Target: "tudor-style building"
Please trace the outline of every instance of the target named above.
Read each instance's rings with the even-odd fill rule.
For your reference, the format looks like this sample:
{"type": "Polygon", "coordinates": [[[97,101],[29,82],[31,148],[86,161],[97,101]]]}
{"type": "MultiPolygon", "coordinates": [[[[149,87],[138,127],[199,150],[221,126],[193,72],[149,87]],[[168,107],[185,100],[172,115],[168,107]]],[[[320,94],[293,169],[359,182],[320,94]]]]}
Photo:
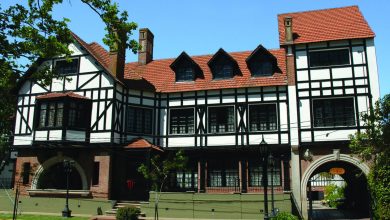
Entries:
{"type": "Polygon", "coordinates": [[[73,52],[70,63],[60,58],[42,61],[42,65],[48,65],[64,77],[53,80],[51,85],[45,86],[27,77],[20,83],[15,128],[14,148],[18,150],[15,181],[21,183],[23,193],[33,195],[46,195],[53,191],[47,189],[64,189],[62,170],[62,160],[74,159],[76,172],[72,172],[71,187],[76,195],[117,199],[146,199],[148,185],[136,170],[140,163],[147,162],[151,155],[165,151],[183,149],[189,157],[190,170],[178,171],[170,177],[169,188],[174,191],[195,191],[201,193],[259,193],[263,192],[259,148],[259,143],[264,139],[274,157],[275,165],[267,174],[272,178],[277,193],[291,192],[293,204],[306,216],[307,183],[311,177],[327,167],[335,165],[347,168],[356,167],[367,174],[369,167],[351,156],[348,147],[348,135],[365,128],[358,115],[366,111],[379,97],[378,77],[373,33],[357,7],[340,8],[278,15],[280,48],[269,50],[260,45],[252,51],[238,52],[227,52],[220,48],[214,55],[191,56],[183,51],[177,58],[153,60],[153,33],[147,29],[140,29],[139,41],[143,48],[138,55],[138,62],[125,63],[125,52],[121,46],[115,51],[107,51],[97,43],[87,43],[74,34],[74,43],[69,46],[73,52]]]}

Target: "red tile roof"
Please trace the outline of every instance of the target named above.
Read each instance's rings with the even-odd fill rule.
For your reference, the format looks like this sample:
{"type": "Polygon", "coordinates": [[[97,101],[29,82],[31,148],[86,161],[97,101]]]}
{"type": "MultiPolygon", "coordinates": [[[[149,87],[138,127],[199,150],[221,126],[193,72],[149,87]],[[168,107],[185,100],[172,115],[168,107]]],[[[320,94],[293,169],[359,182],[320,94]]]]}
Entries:
{"type": "Polygon", "coordinates": [[[71,32],[71,33],[74,38],[81,46],[85,48],[90,55],[97,61],[98,61],[101,66],[116,79],[115,74],[111,73],[111,72],[109,69],[109,52],[105,50],[102,46],[95,42],[93,42],[89,44],[87,43],[83,40],[77,35],[75,33],[71,32]]]}
{"type": "Polygon", "coordinates": [[[213,80],[211,71],[207,63],[209,62],[213,55],[193,56],[191,57],[200,67],[203,73],[203,77],[190,82],[175,82],[175,72],[169,67],[176,58],[168,59],[155,60],[145,65],[138,65],[138,63],[130,63],[126,64],[125,75],[125,79],[138,79],[142,78],[152,84],[155,88],[157,92],[181,92],[188,91],[207,90],[231,88],[239,88],[265,86],[287,85],[285,54],[285,49],[276,49],[269,52],[276,57],[279,70],[275,72],[272,76],[260,77],[252,77],[245,60],[250,55],[252,51],[240,52],[235,52],[229,53],[237,62],[241,72],[241,74],[237,75],[230,79],[213,80]]]}
{"type": "MultiPolygon", "coordinates": [[[[229,53],[237,62],[242,75],[237,75],[230,79],[213,80],[211,71],[207,63],[209,62],[213,55],[195,56],[191,57],[200,67],[203,73],[204,78],[198,78],[192,82],[175,82],[175,72],[169,67],[176,58],[155,60],[145,65],[139,65],[138,62],[126,63],[125,68],[125,84],[137,89],[151,90],[159,92],[178,92],[204,90],[222,89],[227,88],[239,88],[265,86],[287,85],[285,54],[284,49],[268,50],[277,59],[278,69],[272,76],[262,77],[252,77],[245,60],[253,51],[237,52],[229,53]]],[[[109,59],[109,54],[102,46],[95,42],[88,44],[81,39],[74,32],[73,35],[78,42],[108,71],[109,59]]],[[[114,78],[116,77],[111,74],[114,78]]]]}
{"type": "Polygon", "coordinates": [[[64,93],[49,93],[42,95],[37,96],[37,99],[48,99],[64,97],[68,97],[82,99],[89,99],[88,97],[82,96],[73,92],[66,92],[64,93]]]}
{"type": "Polygon", "coordinates": [[[128,145],[123,148],[128,149],[152,149],[163,152],[163,150],[159,147],[155,145],[152,144],[146,140],[142,138],[135,138],[131,140],[131,141],[128,145]]]}
{"type": "Polygon", "coordinates": [[[282,46],[285,41],[284,18],[287,17],[292,17],[292,26],[295,37],[294,42],[295,44],[327,41],[334,40],[366,38],[370,38],[375,37],[375,35],[357,6],[350,6],[348,7],[336,8],[330,9],[309,11],[283,14],[278,15],[279,42],[282,46]]]}

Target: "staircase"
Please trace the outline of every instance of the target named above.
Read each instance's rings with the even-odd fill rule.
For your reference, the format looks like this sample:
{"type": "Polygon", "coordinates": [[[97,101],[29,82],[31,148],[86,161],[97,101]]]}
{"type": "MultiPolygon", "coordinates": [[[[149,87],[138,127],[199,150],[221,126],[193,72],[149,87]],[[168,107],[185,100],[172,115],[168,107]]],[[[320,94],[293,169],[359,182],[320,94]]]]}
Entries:
{"type": "MultiPolygon", "coordinates": [[[[139,201],[117,201],[111,210],[109,210],[105,211],[105,215],[110,216],[116,216],[117,211],[118,209],[123,207],[130,206],[137,207],[135,208],[141,209],[141,202],[139,201]]],[[[141,213],[139,217],[145,217],[145,213],[141,213]]]]}

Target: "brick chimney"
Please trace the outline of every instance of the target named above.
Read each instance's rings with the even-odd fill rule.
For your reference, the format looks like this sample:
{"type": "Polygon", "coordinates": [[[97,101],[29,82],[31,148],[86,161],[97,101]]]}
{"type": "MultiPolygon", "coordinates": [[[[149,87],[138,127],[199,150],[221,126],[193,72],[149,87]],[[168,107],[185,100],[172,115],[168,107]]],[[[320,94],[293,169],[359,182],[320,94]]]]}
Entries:
{"type": "Polygon", "coordinates": [[[122,32],[115,32],[115,33],[119,38],[119,42],[117,42],[110,48],[109,57],[110,58],[109,69],[118,79],[123,80],[124,76],[125,61],[126,51],[126,33],[122,32]]]}
{"type": "Polygon", "coordinates": [[[293,36],[292,21],[292,17],[285,17],[284,19],[285,35],[285,43],[288,44],[292,44],[293,42],[293,36]]]}
{"type": "Polygon", "coordinates": [[[141,45],[141,49],[138,53],[138,62],[140,65],[144,65],[147,64],[153,60],[153,44],[154,36],[152,32],[147,28],[143,28],[139,30],[139,44],[141,45]]]}

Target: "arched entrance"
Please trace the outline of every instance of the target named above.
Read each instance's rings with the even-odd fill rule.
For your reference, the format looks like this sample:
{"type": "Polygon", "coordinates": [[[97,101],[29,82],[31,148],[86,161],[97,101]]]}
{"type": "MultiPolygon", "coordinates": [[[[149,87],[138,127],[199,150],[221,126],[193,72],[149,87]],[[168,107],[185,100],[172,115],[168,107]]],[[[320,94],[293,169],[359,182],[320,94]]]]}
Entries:
{"type": "Polygon", "coordinates": [[[353,219],[355,215],[356,218],[369,217],[369,197],[366,177],[369,172],[368,166],[360,161],[360,160],[349,155],[339,154],[341,155],[329,155],[319,158],[310,165],[302,177],[301,186],[302,210],[303,214],[306,219],[309,217],[309,211],[308,190],[311,183],[309,179],[313,178],[316,174],[327,172],[332,168],[342,168],[346,171],[339,176],[344,180],[346,184],[344,192],[344,199],[343,197],[344,204],[340,210],[332,209],[327,209],[322,205],[317,203],[317,205],[312,208],[319,209],[314,212],[313,217],[317,217],[317,219],[332,219],[331,215],[335,218],[346,218],[353,219]]]}
{"type": "MultiPolygon", "coordinates": [[[[66,177],[64,173],[63,162],[65,160],[74,160],[68,157],[63,157],[57,156],[59,157],[54,157],[46,161],[39,166],[33,177],[32,182],[31,189],[65,189],[66,177]]],[[[81,166],[75,161],[73,170],[69,177],[70,183],[70,189],[79,190],[88,190],[87,178],[85,173],[81,166]]]]}

